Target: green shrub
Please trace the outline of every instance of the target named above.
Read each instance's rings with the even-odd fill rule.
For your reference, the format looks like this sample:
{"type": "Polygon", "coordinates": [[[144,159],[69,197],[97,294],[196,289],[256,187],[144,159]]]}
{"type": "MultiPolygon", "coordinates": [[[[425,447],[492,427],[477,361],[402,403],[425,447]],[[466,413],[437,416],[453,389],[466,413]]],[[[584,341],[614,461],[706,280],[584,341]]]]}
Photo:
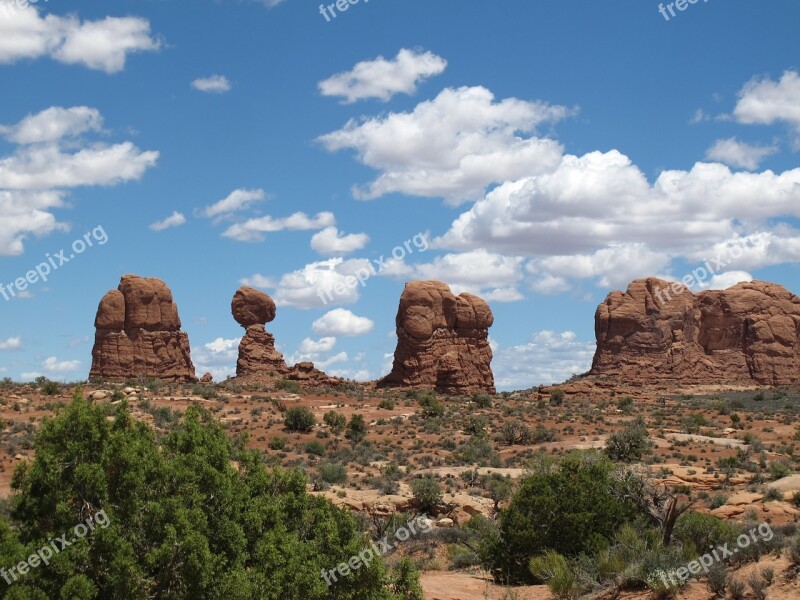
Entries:
{"type": "Polygon", "coordinates": [[[347,421],[344,415],[331,410],[327,412],[323,415],[323,422],[328,425],[333,433],[337,435],[343,432],[347,421]]]}
{"type": "Polygon", "coordinates": [[[529,564],[529,568],[533,576],[545,583],[554,597],[559,600],[572,600],[580,597],[580,590],[576,577],[570,568],[566,558],[553,550],[547,550],[543,555],[532,558],[529,564]]]}
{"type": "Polygon", "coordinates": [[[58,394],[60,390],[60,385],[54,381],[46,380],[41,387],[42,392],[46,395],[51,396],[58,394]]]}
{"type": "Polygon", "coordinates": [[[438,480],[433,477],[424,477],[419,479],[414,480],[411,485],[414,497],[419,503],[422,510],[427,512],[436,508],[440,503],[442,499],[442,492],[438,480]]]}
{"type": "Polygon", "coordinates": [[[485,430],[487,423],[485,417],[478,415],[471,415],[467,416],[463,431],[466,435],[475,436],[480,436],[485,434],[485,430]]]}
{"type": "Polygon", "coordinates": [[[736,527],[715,517],[694,511],[688,511],[679,518],[674,529],[674,538],[686,546],[690,545],[696,553],[702,553],[712,546],[716,547],[726,543],[733,546],[739,533],[736,527]]]}
{"type": "Polygon", "coordinates": [[[388,410],[394,410],[396,404],[394,400],[390,398],[384,398],[378,403],[378,408],[388,410]]]}
{"type": "Polygon", "coordinates": [[[644,420],[639,418],[634,421],[626,425],[624,429],[609,436],[606,443],[605,450],[606,455],[613,460],[624,462],[631,462],[640,461],[645,454],[649,452],[653,445],[650,439],[644,420]]]}
{"type": "Polygon", "coordinates": [[[290,393],[296,394],[300,394],[302,390],[300,384],[296,381],[288,380],[284,379],[280,379],[275,382],[274,386],[276,390],[281,390],[286,391],[290,393]]]}
{"type": "Polygon", "coordinates": [[[318,473],[323,481],[329,484],[344,484],[347,480],[347,469],[345,465],[339,463],[329,462],[322,462],[318,468],[318,473]]]}
{"type": "Polygon", "coordinates": [[[285,425],[289,431],[296,432],[311,432],[316,422],[315,417],[311,410],[305,407],[293,407],[286,410],[284,414],[285,425]]]}
{"type": "Polygon", "coordinates": [[[419,403],[422,409],[423,416],[427,418],[444,416],[445,409],[444,405],[439,401],[434,392],[428,392],[419,397],[419,403]]]}
{"type": "Polygon", "coordinates": [[[312,455],[317,456],[322,456],[326,453],[326,448],[320,441],[315,440],[306,444],[305,448],[305,452],[312,455]]]}
{"type": "Polygon", "coordinates": [[[479,408],[483,409],[492,407],[492,397],[487,394],[474,394],[470,400],[479,408]]]}
{"type": "Polygon", "coordinates": [[[563,404],[566,394],[563,389],[553,389],[550,393],[550,403],[555,406],[560,406],[563,404]]]}
{"type": "Polygon", "coordinates": [[[273,450],[280,450],[284,449],[287,443],[287,439],[279,436],[275,436],[270,439],[268,443],[268,447],[273,450]]]}
{"type": "Polygon", "coordinates": [[[363,416],[359,414],[355,414],[351,418],[346,428],[345,437],[354,444],[361,442],[367,436],[367,426],[363,416]]]}

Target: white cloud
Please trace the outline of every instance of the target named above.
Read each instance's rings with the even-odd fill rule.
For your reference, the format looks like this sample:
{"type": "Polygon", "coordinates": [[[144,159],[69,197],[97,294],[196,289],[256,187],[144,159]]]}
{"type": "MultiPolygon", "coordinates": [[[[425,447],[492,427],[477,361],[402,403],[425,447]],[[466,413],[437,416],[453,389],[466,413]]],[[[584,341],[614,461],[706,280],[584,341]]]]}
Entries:
{"type": "Polygon", "coordinates": [[[786,122],[793,127],[800,133],[800,74],[790,70],[784,73],[780,80],[776,82],[768,78],[750,80],[739,93],[739,99],[734,111],[734,116],[738,122],[746,124],[770,124],[780,121],[786,122]]]}
{"type": "Polygon", "coordinates": [[[38,372],[24,372],[20,374],[21,379],[23,382],[36,380],[35,379],[42,376],[42,373],[38,372]]]}
{"type": "Polygon", "coordinates": [[[354,304],[360,297],[358,281],[354,278],[356,273],[370,268],[370,261],[365,259],[345,259],[339,257],[322,261],[310,263],[302,268],[283,275],[275,286],[266,286],[274,289],[273,297],[279,306],[291,306],[301,308],[322,308],[329,305],[354,304]]]}
{"type": "Polygon", "coordinates": [[[235,367],[238,357],[238,348],[242,338],[227,339],[220,337],[202,346],[192,348],[192,356],[199,377],[207,372],[211,373],[216,381],[221,381],[230,376],[235,376],[235,367]]]}
{"type": "Polygon", "coordinates": [[[377,179],[362,189],[354,189],[354,195],[361,199],[373,199],[395,192],[416,196],[443,197],[452,204],[479,199],[488,185],[552,170],[561,160],[562,148],[557,141],[533,136],[521,138],[519,134],[531,134],[542,124],[555,122],[568,116],[571,111],[564,107],[510,98],[497,102],[490,91],[482,87],[445,88],[434,100],[421,103],[410,113],[393,113],[360,121],[351,120],[341,129],[317,138],[331,152],[346,149],[354,149],[360,162],[381,172],[377,179]]]}
{"type": "Polygon", "coordinates": [[[316,341],[306,337],[301,343],[298,351],[304,354],[330,352],[335,347],[336,341],[336,337],[323,337],[316,341]]]}
{"type": "Polygon", "coordinates": [[[371,332],[374,326],[374,322],[367,318],[358,316],[346,309],[338,308],[328,312],[312,324],[312,328],[314,332],[320,335],[339,336],[359,336],[371,332]]]}
{"type": "Polygon", "coordinates": [[[52,372],[70,372],[76,370],[82,362],[77,360],[59,361],[56,357],[52,356],[47,358],[42,365],[45,370],[52,372]]]}
{"type": "Polygon", "coordinates": [[[706,158],[713,161],[717,161],[732,167],[754,170],[758,168],[761,162],[767,157],[776,153],[778,149],[774,146],[762,146],[752,145],[739,141],[735,138],[717,140],[713,146],[709,148],[706,154],[706,158]]]}
{"type": "Polygon", "coordinates": [[[332,226],[324,229],[313,236],[311,240],[311,246],[318,254],[327,256],[341,254],[347,254],[364,248],[369,241],[369,236],[363,233],[346,235],[340,233],[336,227],[332,226]]]}
{"type": "Polygon", "coordinates": [[[717,290],[725,290],[741,282],[748,282],[753,280],[753,276],[749,273],[744,271],[730,271],[717,274],[712,277],[704,289],[717,290]]]}
{"type": "Polygon", "coordinates": [[[541,331],[532,336],[531,341],[525,344],[505,348],[494,345],[494,357],[492,365],[497,387],[506,390],[525,388],[537,385],[548,385],[565,381],[574,374],[584,373],[590,369],[596,346],[595,342],[582,342],[577,340],[575,333],[569,331],[565,332],[541,331]]]}
{"type": "Polygon", "coordinates": [[[431,52],[418,52],[407,49],[401,49],[395,59],[389,61],[380,55],[376,60],[359,62],[350,72],[343,72],[319,83],[319,88],[323,96],[339,96],[344,98],[347,104],[363,99],[376,98],[386,102],[396,94],[401,93],[411,95],[416,92],[418,83],[443,72],[447,65],[447,61],[431,52]]]}
{"type": "Polygon", "coordinates": [[[337,354],[325,359],[317,361],[315,364],[315,367],[321,370],[326,370],[330,365],[346,362],[348,361],[348,356],[346,352],[341,352],[337,354]]]}
{"type": "Polygon", "coordinates": [[[0,340],[0,351],[9,350],[16,350],[21,349],[22,345],[21,337],[10,337],[4,341],[0,340]]]}
{"type": "Polygon", "coordinates": [[[18,255],[24,253],[24,240],[31,235],[42,237],[59,230],[66,231],[68,226],[58,222],[52,211],[65,205],[66,188],[89,186],[108,186],[141,179],[145,172],[156,164],[160,153],[154,151],[142,152],[130,142],[109,145],[104,143],[91,143],[79,137],[84,133],[100,131],[103,118],[96,109],[85,107],[62,108],[52,107],[36,114],[29,115],[17,124],[0,126],[0,136],[18,144],[12,154],[0,157],[0,212],[3,216],[0,226],[0,255],[18,255]]]}
{"type": "Polygon", "coordinates": [[[263,189],[236,189],[225,198],[201,210],[200,215],[205,217],[212,218],[219,217],[240,211],[251,206],[253,204],[264,200],[266,195],[263,189]]]}
{"type": "Polygon", "coordinates": [[[78,64],[108,73],[115,73],[124,69],[128,55],[138,52],[159,50],[161,43],[151,35],[149,21],[136,17],[109,17],[96,21],[81,21],[75,16],[60,17],[52,14],[42,15],[32,6],[12,10],[0,20],[0,64],[10,64],[26,59],[35,59],[47,56],[65,64],[78,64]]]}
{"type": "MultiPolygon", "coordinates": [[[[555,292],[570,289],[570,279],[593,278],[602,286],[618,286],[633,277],[656,274],[660,270],[667,271],[672,260],[708,251],[709,240],[722,241],[764,233],[766,228],[772,229],[774,247],[781,247],[780,256],[794,256],[799,236],[795,230],[770,220],[800,216],[800,168],[784,172],[735,173],[720,163],[698,163],[689,171],[663,171],[652,186],[638,167],[616,150],[605,153],[593,152],[581,157],[566,155],[558,168],[550,173],[522,178],[499,186],[458,217],[446,234],[432,242],[435,247],[462,250],[484,248],[487,252],[531,257],[529,271],[535,275],[534,290],[555,292]]],[[[737,261],[735,268],[753,268],[737,261]]],[[[762,254],[762,265],[772,259],[762,254]]]]}
{"type": "Polygon", "coordinates": [[[265,240],[264,233],[268,233],[289,230],[298,231],[320,229],[335,225],[335,218],[332,212],[321,212],[312,218],[302,212],[297,212],[286,218],[275,218],[271,216],[266,216],[252,219],[232,225],[223,233],[223,237],[228,237],[238,241],[247,242],[256,242],[265,240]]]}
{"type": "Polygon", "coordinates": [[[253,276],[240,279],[240,284],[260,289],[270,289],[275,287],[275,280],[260,274],[254,274],[253,276]]]}
{"type": "Polygon", "coordinates": [[[206,78],[199,78],[192,81],[191,85],[196,90],[208,93],[224,93],[230,91],[232,86],[227,78],[221,75],[213,75],[206,78]]]}
{"type": "MultiPolygon", "coordinates": [[[[524,298],[516,287],[523,279],[522,266],[524,258],[520,257],[505,256],[488,252],[482,249],[456,254],[449,254],[435,258],[432,262],[413,265],[409,266],[414,279],[439,280],[447,283],[456,295],[462,292],[470,292],[481,296],[486,300],[502,302],[518,301],[524,298]]],[[[407,279],[409,274],[404,274],[407,279]]]]}
{"type": "Polygon", "coordinates": [[[178,211],[174,211],[170,216],[160,221],[155,222],[149,225],[149,229],[156,231],[162,231],[169,228],[178,227],[186,223],[186,219],[184,215],[178,211]]]}

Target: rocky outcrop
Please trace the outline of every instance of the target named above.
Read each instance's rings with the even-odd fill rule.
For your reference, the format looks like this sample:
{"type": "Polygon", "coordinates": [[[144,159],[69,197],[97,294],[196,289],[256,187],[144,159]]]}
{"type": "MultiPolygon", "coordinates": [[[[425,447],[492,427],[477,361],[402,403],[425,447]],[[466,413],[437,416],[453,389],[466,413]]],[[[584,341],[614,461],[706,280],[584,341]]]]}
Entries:
{"type": "Polygon", "coordinates": [[[121,279],[118,289],[109,291],[100,301],[95,321],[96,330],[90,379],[123,380],[141,377],[152,377],[167,381],[185,382],[196,381],[195,372],[191,359],[188,335],[181,331],[181,322],[170,290],[166,284],[159,279],[125,275],[121,279]]]}
{"type": "Polygon", "coordinates": [[[379,387],[410,387],[428,389],[450,394],[468,394],[478,392],[495,393],[494,379],[491,367],[492,353],[488,340],[488,330],[493,323],[493,314],[487,303],[479,297],[465,293],[455,297],[446,284],[436,281],[415,281],[405,284],[396,319],[397,343],[392,372],[378,383],[379,387]]]}
{"type": "Polygon", "coordinates": [[[625,293],[613,291],[597,309],[595,319],[597,346],[591,374],[611,376],[620,382],[659,383],[674,381],[689,384],[749,384],[782,385],[800,382],[800,299],[779,285],[760,281],[742,283],[725,290],[706,291],[695,294],[680,285],[654,278],[633,281],[625,293]]]}
{"type": "Polygon", "coordinates": [[[269,295],[253,288],[245,286],[235,292],[231,305],[232,314],[235,320],[247,330],[240,343],[237,364],[237,377],[256,379],[268,377],[278,377],[312,385],[337,385],[341,382],[316,369],[312,363],[304,361],[288,368],[282,354],[275,347],[275,337],[265,330],[266,323],[273,321],[276,315],[276,304],[269,295]]]}

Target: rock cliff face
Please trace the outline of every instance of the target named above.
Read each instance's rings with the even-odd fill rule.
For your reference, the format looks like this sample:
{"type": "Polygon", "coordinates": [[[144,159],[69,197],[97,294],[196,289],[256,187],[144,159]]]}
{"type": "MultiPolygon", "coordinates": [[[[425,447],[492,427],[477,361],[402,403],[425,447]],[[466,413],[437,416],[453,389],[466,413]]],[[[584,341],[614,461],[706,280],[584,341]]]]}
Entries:
{"type": "Polygon", "coordinates": [[[163,281],[153,278],[144,278],[134,275],[125,275],[121,279],[118,289],[109,291],[100,302],[95,321],[96,332],[90,379],[123,380],[142,376],[180,382],[196,381],[195,370],[191,360],[188,335],[181,331],[181,322],[170,289],[163,281]]]}
{"type": "Polygon", "coordinates": [[[235,320],[247,330],[240,343],[237,364],[237,377],[256,379],[267,377],[279,377],[313,385],[338,385],[340,381],[325,374],[314,367],[313,363],[304,362],[288,367],[282,354],[275,349],[275,337],[265,330],[266,323],[273,321],[276,315],[276,304],[267,293],[245,286],[235,292],[231,305],[232,314],[235,320]]]}
{"type": "Polygon", "coordinates": [[[493,314],[487,303],[477,296],[465,293],[455,297],[446,284],[436,281],[414,281],[407,284],[401,297],[396,322],[398,340],[392,372],[378,383],[379,387],[410,387],[434,389],[439,392],[453,394],[469,394],[477,392],[495,393],[494,379],[491,367],[492,353],[488,340],[488,330],[493,323],[493,314]]]}
{"type": "Polygon", "coordinates": [[[741,383],[745,384],[782,385],[800,382],[800,299],[781,286],[761,281],[742,283],[726,290],[705,291],[697,294],[666,281],[652,278],[632,282],[625,293],[613,291],[598,308],[595,317],[597,347],[591,374],[616,377],[622,382],[653,383],[671,381],[693,384],[741,383]]]}

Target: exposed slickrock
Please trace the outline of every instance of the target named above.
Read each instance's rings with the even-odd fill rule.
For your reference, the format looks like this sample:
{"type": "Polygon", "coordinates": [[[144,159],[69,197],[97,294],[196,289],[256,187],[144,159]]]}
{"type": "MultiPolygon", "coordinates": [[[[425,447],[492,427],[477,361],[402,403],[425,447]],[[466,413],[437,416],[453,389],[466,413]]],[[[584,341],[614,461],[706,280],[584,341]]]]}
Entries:
{"type": "Polygon", "coordinates": [[[493,314],[487,303],[475,295],[464,293],[456,297],[445,283],[435,281],[413,281],[406,284],[401,298],[396,320],[398,342],[395,354],[392,372],[377,384],[381,387],[409,387],[434,389],[440,393],[467,394],[478,392],[495,393],[494,379],[491,367],[492,353],[488,340],[488,330],[493,323],[493,314]]]}
{"type": "Polygon", "coordinates": [[[611,376],[620,382],[654,383],[673,381],[689,384],[745,384],[782,385],[800,382],[800,299],[780,285],[759,281],[738,284],[726,290],[705,291],[697,294],[666,281],[651,278],[632,282],[625,293],[613,291],[598,308],[595,317],[597,347],[591,374],[611,376]]]}
{"type": "Polygon", "coordinates": [[[118,289],[110,291],[101,299],[95,321],[96,332],[90,379],[123,380],[139,377],[152,377],[167,381],[187,382],[196,380],[194,367],[191,360],[188,335],[181,331],[181,321],[169,287],[159,279],[125,275],[121,279],[118,289]]]}

